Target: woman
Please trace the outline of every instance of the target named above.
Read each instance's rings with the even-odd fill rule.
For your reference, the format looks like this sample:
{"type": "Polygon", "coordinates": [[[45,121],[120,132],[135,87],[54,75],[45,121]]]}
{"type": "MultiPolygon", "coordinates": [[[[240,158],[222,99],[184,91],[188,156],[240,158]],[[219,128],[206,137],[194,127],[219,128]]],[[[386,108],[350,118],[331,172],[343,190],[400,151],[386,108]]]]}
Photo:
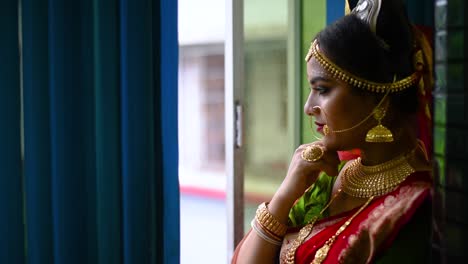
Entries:
{"type": "Polygon", "coordinates": [[[251,230],[237,247],[232,263],[427,263],[430,252],[431,205],[430,200],[431,178],[431,167],[426,149],[430,141],[428,107],[427,99],[432,84],[431,71],[431,51],[421,33],[409,24],[401,1],[392,0],[360,0],[351,12],[319,33],[312,43],[306,62],[311,91],[303,111],[314,119],[318,131],[323,134],[323,138],[313,143],[300,146],[293,155],[287,175],[270,202],[259,206],[251,230]],[[350,153],[359,154],[347,162],[350,153]]]}

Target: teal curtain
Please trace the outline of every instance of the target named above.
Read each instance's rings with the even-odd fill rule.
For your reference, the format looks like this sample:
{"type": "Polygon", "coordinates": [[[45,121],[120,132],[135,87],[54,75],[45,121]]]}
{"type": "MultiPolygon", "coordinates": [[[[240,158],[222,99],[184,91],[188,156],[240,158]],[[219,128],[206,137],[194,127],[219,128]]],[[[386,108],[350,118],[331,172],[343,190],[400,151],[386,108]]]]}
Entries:
{"type": "Polygon", "coordinates": [[[23,227],[23,206],[21,152],[21,125],[20,127],[21,100],[19,62],[18,27],[18,18],[17,5],[16,1],[8,0],[4,0],[0,6],[0,123],[0,242],[0,263],[23,263],[25,258],[23,253],[23,249],[25,245],[24,237],[25,231],[23,227]]]}
{"type": "Polygon", "coordinates": [[[179,213],[177,123],[177,75],[178,55],[177,32],[177,0],[89,0],[77,1],[55,0],[5,0],[0,9],[0,116],[0,166],[2,170],[0,180],[0,263],[41,263],[48,264],[99,263],[179,263],[179,213]]]}

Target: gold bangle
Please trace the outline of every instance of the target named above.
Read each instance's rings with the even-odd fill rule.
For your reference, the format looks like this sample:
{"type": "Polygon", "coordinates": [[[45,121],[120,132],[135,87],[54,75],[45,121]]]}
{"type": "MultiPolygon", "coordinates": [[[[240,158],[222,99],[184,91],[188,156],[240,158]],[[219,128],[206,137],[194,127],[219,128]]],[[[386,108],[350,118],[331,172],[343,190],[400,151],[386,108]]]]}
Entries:
{"type": "Polygon", "coordinates": [[[259,223],[257,219],[254,219],[255,225],[260,229],[266,234],[270,237],[276,240],[281,241],[282,241],[283,237],[280,237],[270,231],[260,223],[259,223]]]}
{"type": "Polygon", "coordinates": [[[285,225],[279,222],[269,211],[267,207],[267,203],[263,202],[265,203],[260,204],[256,212],[255,220],[266,230],[270,233],[275,235],[276,237],[283,238],[286,233],[288,227],[285,225]]]}
{"type": "Polygon", "coordinates": [[[282,240],[271,234],[266,230],[254,219],[253,221],[252,219],[251,226],[253,230],[254,230],[257,235],[265,241],[269,243],[277,246],[281,246],[282,244],[282,240]]]}

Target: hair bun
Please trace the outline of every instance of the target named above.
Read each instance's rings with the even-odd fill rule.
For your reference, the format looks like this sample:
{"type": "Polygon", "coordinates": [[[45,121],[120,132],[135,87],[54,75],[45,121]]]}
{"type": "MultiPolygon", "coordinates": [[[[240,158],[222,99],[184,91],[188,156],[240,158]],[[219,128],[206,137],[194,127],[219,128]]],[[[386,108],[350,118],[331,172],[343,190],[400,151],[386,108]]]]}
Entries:
{"type": "Polygon", "coordinates": [[[366,23],[374,34],[380,47],[387,53],[390,67],[392,71],[399,75],[406,73],[410,70],[410,59],[413,49],[413,39],[411,27],[405,9],[403,2],[400,0],[360,0],[355,3],[347,2],[352,9],[351,13],[366,23]]]}
{"type": "Polygon", "coordinates": [[[356,1],[348,0],[348,6],[353,10],[350,12],[359,18],[368,25],[371,30],[376,36],[381,47],[387,51],[393,56],[396,54],[405,55],[409,54],[411,51],[412,43],[411,28],[406,13],[403,2],[400,0],[362,0],[356,1]]]}

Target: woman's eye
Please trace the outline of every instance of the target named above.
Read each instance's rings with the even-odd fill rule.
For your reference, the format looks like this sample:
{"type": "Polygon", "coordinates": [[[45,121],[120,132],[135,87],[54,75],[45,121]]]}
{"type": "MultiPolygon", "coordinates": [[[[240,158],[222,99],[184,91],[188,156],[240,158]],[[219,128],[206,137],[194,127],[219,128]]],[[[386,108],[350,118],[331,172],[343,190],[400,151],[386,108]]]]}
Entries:
{"type": "Polygon", "coordinates": [[[316,86],[311,88],[313,89],[313,90],[318,92],[320,94],[326,94],[324,93],[328,92],[329,89],[321,86],[316,86]]]}

